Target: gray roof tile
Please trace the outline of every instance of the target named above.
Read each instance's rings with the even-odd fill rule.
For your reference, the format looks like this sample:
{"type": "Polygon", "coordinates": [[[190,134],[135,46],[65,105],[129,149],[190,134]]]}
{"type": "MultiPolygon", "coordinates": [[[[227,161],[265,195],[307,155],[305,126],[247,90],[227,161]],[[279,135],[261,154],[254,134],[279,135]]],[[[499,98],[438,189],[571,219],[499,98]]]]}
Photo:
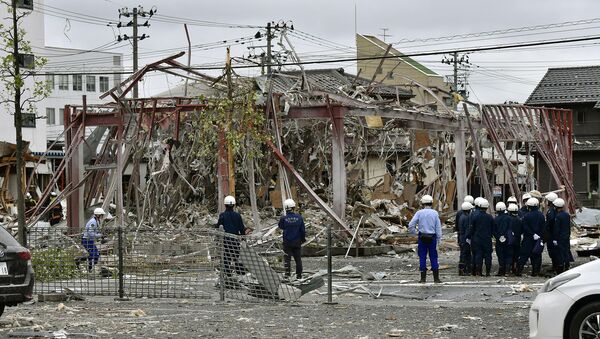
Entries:
{"type": "Polygon", "coordinates": [[[569,103],[581,103],[590,102],[595,103],[598,108],[600,104],[600,66],[586,66],[584,67],[550,68],[527,100],[525,104],[534,105],[554,104],[569,103]]]}

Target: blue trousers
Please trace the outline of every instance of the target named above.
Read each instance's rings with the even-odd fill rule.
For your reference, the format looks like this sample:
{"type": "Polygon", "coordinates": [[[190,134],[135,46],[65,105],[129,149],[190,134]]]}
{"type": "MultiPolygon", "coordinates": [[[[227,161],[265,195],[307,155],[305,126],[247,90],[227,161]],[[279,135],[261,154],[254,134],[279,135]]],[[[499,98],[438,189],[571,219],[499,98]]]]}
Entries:
{"type": "Polygon", "coordinates": [[[426,271],[426,260],[428,254],[430,261],[432,270],[438,270],[439,266],[438,262],[437,241],[436,236],[434,236],[431,242],[427,243],[423,242],[419,237],[418,244],[419,268],[421,272],[426,271]]]}
{"type": "Polygon", "coordinates": [[[483,266],[483,262],[485,261],[486,268],[491,269],[492,261],[492,249],[491,244],[481,243],[473,241],[472,245],[473,253],[473,264],[476,268],[481,270],[483,266]]]}
{"type": "Polygon", "coordinates": [[[521,247],[521,251],[518,264],[521,269],[526,264],[528,259],[531,259],[532,271],[535,272],[539,272],[541,268],[542,260],[542,254],[532,254],[535,245],[535,241],[530,234],[524,237],[521,247]]]}
{"type": "Polygon", "coordinates": [[[93,266],[97,264],[99,260],[100,254],[97,248],[93,239],[90,239],[82,238],[82,244],[87,251],[88,253],[88,271],[92,270],[93,266]]]}
{"type": "Polygon", "coordinates": [[[471,247],[467,242],[463,242],[460,246],[460,250],[459,269],[471,270],[471,247]]]}
{"type": "Polygon", "coordinates": [[[499,265],[501,269],[511,265],[512,264],[513,252],[513,246],[497,242],[496,245],[496,252],[498,260],[499,265]]]}

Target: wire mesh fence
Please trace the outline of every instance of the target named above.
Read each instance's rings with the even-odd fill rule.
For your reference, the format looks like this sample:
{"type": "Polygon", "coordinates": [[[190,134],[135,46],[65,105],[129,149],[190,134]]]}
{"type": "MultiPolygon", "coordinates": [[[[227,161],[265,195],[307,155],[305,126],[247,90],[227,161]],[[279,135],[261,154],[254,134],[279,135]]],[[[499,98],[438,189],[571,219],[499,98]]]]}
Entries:
{"type": "Polygon", "coordinates": [[[150,228],[123,229],[119,237],[119,229],[114,227],[103,227],[100,236],[94,239],[83,238],[81,234],[68,234],[67,229],[40,223],[27,232],[36,278],[35,293],[48,293],[70,291],[84,295],[100,295],[134,297],[203,298],[235,299],[248,301],[271,300],[296,300],[303,294],[324,284],[322,279],[295,279],[288,276],[283,268],[280,240],[258,238],[250,236],[237,236],[213,229],[194,229],[174,230],[150,228]],[[119,252],[122,260],[120,269],[119,252]]]}

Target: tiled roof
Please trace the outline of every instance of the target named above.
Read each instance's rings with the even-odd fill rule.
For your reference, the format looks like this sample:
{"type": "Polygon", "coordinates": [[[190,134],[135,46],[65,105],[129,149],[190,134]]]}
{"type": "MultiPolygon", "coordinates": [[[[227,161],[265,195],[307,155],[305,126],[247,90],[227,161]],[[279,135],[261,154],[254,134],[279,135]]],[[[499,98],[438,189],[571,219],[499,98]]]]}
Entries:
{"type": "MultiPolygon", "coordinates": [[[[368,86],[370,81],[367,79],[361,78],[345,73],[343,69],[318,69],[316,70],[306,70],[305,73],[308,81],[312,89],[331,93],[342,94],[342,89],[348,91],[353,84],[356,86],[368,86]]],[[[297,91],[306,90],[302,85],[302,73],[299,71],[290,72],[274,73],[272,77],[273,81],[273,92],[278,93],[284,93],[292,91],[297,91]]],[[[396,97],[396,87],[388,86],[376,85],[371,93],[380,95],[384,97],[396,97]]],[[[267,75],[256,78],[257,85],[264,91],[268,91],[267,84],[267,75]]],[[[409,99],[413,97],[412,93],[404,89],[398,88],[398,96],[402,99],[409,99]]]]}
{"type": "Polygon", "coordinates": [[[575,151],[600,151],[600,136],[596,135],[596,136],[574,136],[573,149],[575,151]]]}
{"type": "Polygon", "coordinates": [[[583,67],[550,68],[525,103],[529,105],[540,105],[570,103],[595,103],[596,107],[600,107],[600,66],[587,66],[583,67]]]}

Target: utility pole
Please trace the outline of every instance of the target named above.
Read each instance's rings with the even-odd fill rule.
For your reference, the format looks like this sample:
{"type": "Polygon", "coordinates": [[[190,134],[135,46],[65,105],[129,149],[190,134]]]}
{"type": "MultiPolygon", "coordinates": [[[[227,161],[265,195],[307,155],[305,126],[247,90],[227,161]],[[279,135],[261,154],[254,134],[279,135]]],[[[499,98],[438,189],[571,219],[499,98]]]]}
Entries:
{"type": "Polygon", "coordinates": [[[25,226],[25,212],[23,179],[23,149],[22,126],[21,91],[22,84],[20,84],[21,78],[19,59],[19,39],[17,13],[17,0],[12,0],[12,12],[13,56],[14,74],[15,82],[14,105],[15,110],[14,115],[14,121],[16,132],[16,154],[17,192],[18,229],[18,239],[21,245],[27,247],[27,242],[25,226]]]}
{"type": "MultiPolygon", "coordinates": [[[[149,11],[145,11],[142,6],[134,7],[131,11],[126,7],[118,10],[119,20],[123,17],[132,18],[132,20],[124,24],[120,21],[115,25],[118,28],[132,27],[132,35],[131,37],[126,34],[119,35],[117,39],[120,43],[120,41],[132,39],[133,57],[133,70],[134,72],[138,71],[138,41],[151,37],[146,34],[138,35],[138,27],[151,27],[148,21],[156,12],[156,8],[154,7],[149,11]],[[143,24],[138,24],[139,17],[148,18],[143,24]]],[[[136,83],[133,88],[133,99],[138,98],[138,84],[136,83]]]]}
{"type": "Polygon", "coordinates": [[[266,27],[267,31],[267,53],[266,57],[267,67],[267,75],[271,75],[271,63],[272,59],[271,50],[271,42],[273,35],[272,37],[271,31],[272,25],[271,27],[271,22],[269,22],[266,27]]]}
{"type": "MultiPolygon", "coordinates": [[[[453,52],[451,58],[444,57],[441,62],[445,64],[451,65],[453,67],[452,86],[452,92],[459,94],[466,98],[467,94],[466,90],[459,90],[459,78],[458,74],[459,68],[464,66],[463,70],[467,68],[470,64],[468,56],[464,54],[459,56],[458,52],[453,52]]],[[[463,82],[466,87],[466,78],[467,76],[465,71],[463,82]]],[[[457,109],[457,103],[455,102],[452,108],[457,109]]]]}

